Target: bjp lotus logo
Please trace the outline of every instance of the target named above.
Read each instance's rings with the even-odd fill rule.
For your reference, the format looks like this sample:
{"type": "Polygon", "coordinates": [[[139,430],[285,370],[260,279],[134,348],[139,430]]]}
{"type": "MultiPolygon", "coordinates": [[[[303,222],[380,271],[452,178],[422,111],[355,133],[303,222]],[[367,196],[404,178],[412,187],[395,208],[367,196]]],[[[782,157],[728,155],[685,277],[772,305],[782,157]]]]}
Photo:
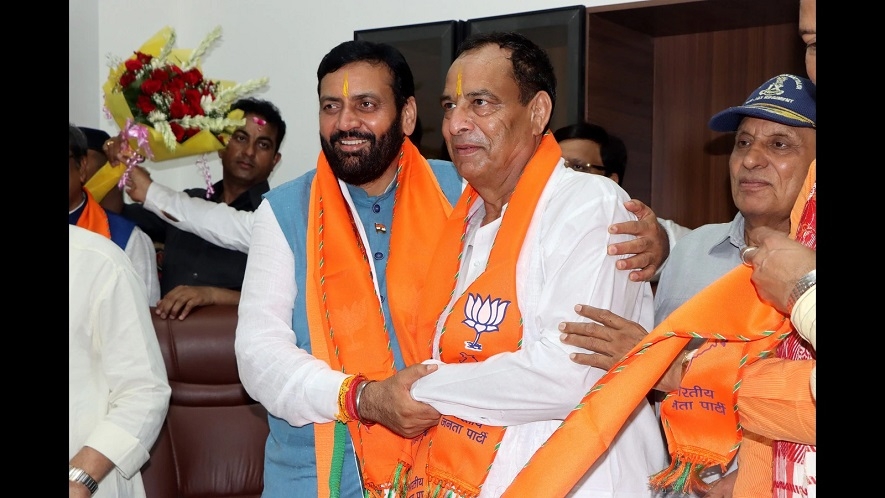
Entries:
{"type": "Polygon", "coordinates": [[[466,319],[461,322],[475,330],[476,334],[474,341],[465,341],[465,348],[474,351],[482,351],[482,345],[478,343],[482,333],[493,332],[499,330],[498,326],[503,320],[510,301],[503,301],[499,298],[492,301],[489,295],[484,300],[477,294],[468,294],[464,309],[466,319]]]}

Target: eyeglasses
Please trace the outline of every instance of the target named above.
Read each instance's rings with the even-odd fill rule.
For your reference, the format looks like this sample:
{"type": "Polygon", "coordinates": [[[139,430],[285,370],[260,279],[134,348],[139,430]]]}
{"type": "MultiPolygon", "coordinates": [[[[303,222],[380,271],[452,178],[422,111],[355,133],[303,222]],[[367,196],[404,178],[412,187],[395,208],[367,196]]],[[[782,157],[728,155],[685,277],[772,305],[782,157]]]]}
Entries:
{"type": "Polygon", "coordinates": [[[570,159],[564,158],[564,165],[569,168],[573,169],[579,172],[583,172],[587,173],[605,175],[605,169],[603,166],[595,165],[589,162],[585,162],[575,159],[570,159]]]}

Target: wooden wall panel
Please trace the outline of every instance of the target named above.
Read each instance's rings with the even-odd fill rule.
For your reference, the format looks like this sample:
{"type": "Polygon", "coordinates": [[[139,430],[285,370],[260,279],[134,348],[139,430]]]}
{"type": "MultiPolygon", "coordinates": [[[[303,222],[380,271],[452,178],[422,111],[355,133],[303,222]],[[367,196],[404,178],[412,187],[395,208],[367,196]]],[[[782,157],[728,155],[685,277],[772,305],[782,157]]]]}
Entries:
{"type": "Polygon", "coordinates": [[[733,134],[712,132],[707,127],[710,116],[730,106],[741,104],[751,91],[776,74],[792,73],[804,76],[804,47],[798,35],[798,3],[794,0],[654,0],[587,9],[586,119],[602,125],[626,141],[629,158],[623,186],[628,193],[650,205],[658,215],[692,228],[705,224],[731,221],[736,211],[731,198],[727,164],[733,141],[733,134]]]}
{"type": "Polygon", "coordinates": [[[585,117],[587,121],[601,125],[613,134],[623,139],[628,148],[628,160],[622,186],[631,196],[651,205],[653,87],[654,55],[654,43],[651,37],[602,18],[590,15],[587,24],[588,55],[585,80],[587,84],[586,109],[585,117]]]}

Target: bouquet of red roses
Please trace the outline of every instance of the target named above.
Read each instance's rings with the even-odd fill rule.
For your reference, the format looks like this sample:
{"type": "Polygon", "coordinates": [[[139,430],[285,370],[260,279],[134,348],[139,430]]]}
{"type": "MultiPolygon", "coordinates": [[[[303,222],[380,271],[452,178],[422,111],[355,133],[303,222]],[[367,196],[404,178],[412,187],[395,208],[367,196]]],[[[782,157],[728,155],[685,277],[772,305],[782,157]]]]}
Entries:
{"type": "Polygon", "coordinates": [[[134,139],[142,155],[158,161],[215,151],[223,148],[233,130],[244,124],[241,112],[230,113],[230,106],[236,100],[267,85],[267,77],[240,84],[205,79],[199,66],[201,57],[221,35],[221,27],[216,27],[195,50],[174,49],[175,33],[169,26],[159,31],[128,59],[123,61],[112,61],[110,74],[104,86],[105,107],[127,138],[134,139]]]}

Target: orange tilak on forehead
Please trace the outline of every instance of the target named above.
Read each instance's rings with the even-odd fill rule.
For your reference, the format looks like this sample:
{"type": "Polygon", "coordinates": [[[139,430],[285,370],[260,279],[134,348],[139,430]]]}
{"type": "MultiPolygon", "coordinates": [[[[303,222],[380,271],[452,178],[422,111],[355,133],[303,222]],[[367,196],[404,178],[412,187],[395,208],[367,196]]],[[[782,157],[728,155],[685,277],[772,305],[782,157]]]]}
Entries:
{"type": "Polygon", "coordinates": [[[349,87],[348,75],[349,74],[345,73],[342,88],[342,93],[345,98],[349,97],[348,96],[348,85],[349,87]]]}
{"type": "Polygon", "coordinates": [[[462,92],[462,74],[461,70],[459,70],[457,76],[455,95],[457,97],[461,96],[462,92]]]}

